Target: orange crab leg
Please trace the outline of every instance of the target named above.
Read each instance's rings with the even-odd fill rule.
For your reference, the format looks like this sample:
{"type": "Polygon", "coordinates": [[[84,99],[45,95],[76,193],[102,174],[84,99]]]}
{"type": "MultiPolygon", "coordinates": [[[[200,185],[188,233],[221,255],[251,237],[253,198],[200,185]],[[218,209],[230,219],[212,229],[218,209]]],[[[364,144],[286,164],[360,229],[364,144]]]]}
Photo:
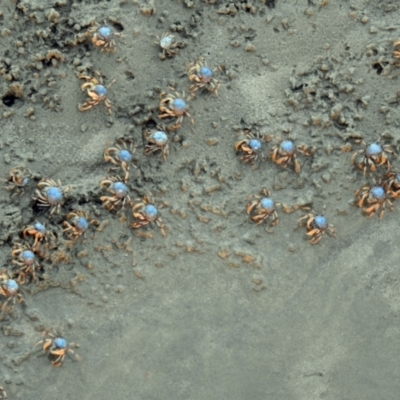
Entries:
{"type": "Polygon", "coordinates": [[[257,225],[260,224],[268,218],[269,214],[265,215],[257,215],[252,217],[251,219],[255,222],[256,222],[257,225]]]}
{"type": "Polygon", "coordinates": [[[255,206],[259,203],[258,201],[254,201],[248,205],[246,210],[248,215],[249,214],[253,211],[253,210],[255,206]]]}
{"type": "Polygon", "coordinates": [[[314,245],[315,244],[316,244],[321,240],[322,236],[322,234],[320,235],[315,237],[309,240],[309,243],[314,245]]]}
{"type": "Polygon", "coordinates": [[[296,159],[294,159],[294,169],[295,173],[300,173],[301,169],[301,166],[298,160],[296,159]]]}

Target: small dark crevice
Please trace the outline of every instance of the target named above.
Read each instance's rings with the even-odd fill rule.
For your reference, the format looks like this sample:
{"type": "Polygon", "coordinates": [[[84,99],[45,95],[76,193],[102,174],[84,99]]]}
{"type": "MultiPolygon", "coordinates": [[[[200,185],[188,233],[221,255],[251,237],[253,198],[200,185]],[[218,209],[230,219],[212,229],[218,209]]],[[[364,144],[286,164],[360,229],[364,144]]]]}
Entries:
{"type": "Polygon", "coordinates": [[[150,120],[149,118],[149,120],[145,122],[145,127],[148,129],[155,129],[157,126],[157,124],[155,120],[151,118],[150,120]]]}
{"type": "Polygon", "coordinates": [[[118,21],[114,20],[111,20],[111,23],[114,28],[119,32],[120,32],[124,31],[124,27],[123,24],[118,21]]]}
{"type": "Polygon", "coordinates": [[[276,7],[277,0],[266,0],[265,5],[266,3],[266,6],[272,9],[276,7]]]}
{"type": "Polygon", "coordinates": [[[34,201],[32,205],[32,210],[35,215],[43,215],[48,211],[48,207],[40,206],[40,203],[38,201],[34,201]]]}
{"type": "Polygon", "coordinates": [[[302,90],[304,85],[302,84],[300,84],[300,85],[292,87],[292,91],[298,91],[302,90]]]}
{"type": "Polygon", "coordinates": [[[135,78],[135,76],[133,72],[129,70],[125,70],[124,72],[126,76],[129,80],[134,80],[135,78]]]}
{"type": "Polygon", "coordinates": [[[372,64],[372,68],[375,69],[377,74],[379,75],[383,72],[384,66],[381,62],[374,62],[376,63],[372,64]]]}
{"type": "Polygon", "coordinates": [[[8,107],[12,107],[15,103],[17,99],[17,97],[16,96],[12,94],[8,94],[8,95],[3,96],[2,100],[4,105],[8,107]]]}
{"type": "Polygon", "coordinates": [[[83,206],[81,205],[87,204],[91,202],[89,198],[88,200],[88,198],[83,196],[84,197],[80,197],[77,202],[78,202],[78,205],[83,206]]]}
{"type": "Polygon", "coordinates": [[[335,120],[334,123],[335,127],[340,130],[346,130],[344,129],[348,128],[348,124],[346,123],[340,123],[340,122],[335,120]]]}

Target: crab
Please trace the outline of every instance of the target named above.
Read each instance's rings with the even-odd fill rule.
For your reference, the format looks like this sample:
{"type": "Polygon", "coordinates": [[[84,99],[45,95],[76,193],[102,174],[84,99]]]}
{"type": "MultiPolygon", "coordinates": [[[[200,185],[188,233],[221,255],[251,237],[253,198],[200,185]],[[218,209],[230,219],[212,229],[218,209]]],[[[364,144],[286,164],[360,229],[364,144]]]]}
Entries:
{"type": "Polygon", "coordinates": [[[371,218],[375,213],[379,212],[378,215],[379,221],[383,218],[385,211],[387,205],[392,212],[394,208],[393,204],[389,198],[392,194],[384,185],[380,184],[375,184],[374,186],[366,185],[355,191],[354,196],[355,194],[356,199],[355,204],[362,209],[367,218],[371,218]]]}
{"type": "Polygon", "coordinates": [[[115,52],[116,48],[114,37],[119,37],[120,39],[123,35],[121,33],[117,33],[112,31],[111,27],[105,25],[101,25],[96,22],[93,22],[91,27],[86,31],[86,36],[90,37],[93,44],[101,49],[101,51],[111,52],[115,52]]]}
{"type": "Polygon", "coordinates": [[[396,41],[395,41],[393,45],[394,50],[393,51],[393,56],[395,59],[395,66],[400,66],[400,39],[396,41]]]}
{"type": "Polygon", "coordinates": [[[45,207],[49,208],[51,214],[56,213],[57,215],[60,211],[64,193],[68,191],[70,187],[63,188],[61,184],[60,180],[55,181],[49,178],[45,178],[40,181],[37,186],[36,193],[36,197],[33,199],[37,201],[39,207],[45,207]]]}
{"type": "Polygon", "coordinates": [[[18,283],[22,284],[26,282],[26,277],[31,275],[33,281],[37,281],[36,272],[42,268],[38,260],[38,257],[44,257],[38,250],[26,243],[16,243],[11,253],[13,259],[11,263],[20,267],[16,274],[18,283]]]}
{"type": "Polygon", "coordinates": [[[174,56],[179,52],[178,47],[179,47],[183,46],[175,40],[175,36],[167,32],[163,33],[160,38],[160,36],[156,35],[156,41],[153,42],[161,48],[162,52],[161,54],[160,52],[160,59],[165,60],[166,58],[170,58],[174,56]]]}
{"type": "Polygon", "coordinates": [[[133,156],[131,155],[135,152],[135,148],[133,144],[130,140],[121,139],[117,141],[116,146],[107,148],[104,152],[104,158],[106,162],[110,162],[115,165],[120,166],[125,174],[124,179],[125,183],[129,178],[129,165],[132,161],[133,156]]]}
{"type": "Polygon", "coordinates": [[[382,166],[386,167],[387,173],[390,169],[390,162],[388,158],[387,153],[394,154],[393,148],[389,145],[381,145],[377,142],[367,145],[365,149],[358,150],[352,155],[351,159],[351,163],[359,169],[362,170],[365,176],[367,171],[371,172],[375,172],[377,167],[382,166]]]}
{"type": "Polygon", "coordinates": [[[300,173],[301,169],[301,165],[297,159],[297,151],[306,156],[314,155],[315,149],[303,145],[295,145],[292,140],[284,139],[274,146],[270,151],[270,155],[271,159],[276,165],[280,165],[285,168],[292,164],[295,173],[300,173]]]}
{"type": "Polygon", "coordinates": [[[314,245],[318,243],[321,239],[325,232],[330,236],[336,238],[336,230],[334,225],[328,223],[326,217],[322,214],[316,214],[313,210],[302,217],[298,221],[298,226],[306,228],[306,234],[309,238],[309,243],[314,245]]]}
{"type": "Polygon", "coordinates": [[[19,285],[16,280],[10,278],[5,270],[0,272],[0,296],[5,297],[6,301],[1,305],[0,310],[1,312],[10,311],[6,308],[11,301],[14,305],[15,302],[22,303],[24,302],[23,297],[19,290],[19,285]]]}
{"type": "Polygon", "coordinates": [[[262,223],[271,217],[270,225],[275,226],[279,221],[278,215],[276,211],[276,207],[280,205],[280,203],[276,203],[271,199],[270,195],[270,191],[263,189],[260,191],[261,196],[252,196],[252,200],[247,206],[246,210],[248,215],[250,215],[250,219],[258,225],[262,223]]]}
{"type": "Polygon", "coordinates": [[[98,221],[94,220],[89,221],[89,215],[84,211],[79,210],[77,211],[73,211],[67,214],[66,218],[71,220],[71,222],[67,221],[68,220],[63,221],[63,227],[64,225],[63,233],[65,233],[68,239],[73,243],[77,240],[82,236],[84,236],[90,224],[98,225],[98,221]]]}
{"type": "Polygon", "coordinates": [[[262,141],[264,138],[258,134],[254,134],[249,130],[245,129],[240,135],[240,140],[235,144],[235,148],[236,152],[239,156],[240,160],[246,163],[253,164],[259,157],[261,153],[262,145],[262,141]]]}
{"type": "Polygon", "coordinates": [[[135,220],[131,225],[133,229],[138,229],[148,225],[154,222],[160,229],[163,236],[166,236],[165,229],[165,225],[161,219],[158,215],[158,209],[154,205],[153,199],[149,196],[144,196],[141,202],[134,204],[132,208],[133,216],[135,220]]]}
{"type": "Polygon", "coordinates": [[[28,236],[32,236],[34,238],[34,242],[31,248],[35,251],[39,250],[40,243],[44,241],[49,242],[52,240],[55,240],[56,237],[54,233],[46,229],[45,225],[39,222],[35,222],[33,225],[29,225],[22,229],[21,234],[25,240],[28,236]]]}
{"type": "Polygon", "coordinates": [[[29,182],[32,175],[31,171],[27,168],[23,166],[13,167],[10,171],[8,179],[2,179],[0,180],[6,183],[5,190],[12,192],[11,196],[20,195],[24,193],[25,188],[29,182]]]}
{"type": "Polygon", "coordinates": [[[160,95],[160,102],[159,109],[161,113],[158,117],[162,119],[167,118],[176,118],[176,123],[168,128],[169,132],[175,130],[181,127],[183,120],[184,116],[188,116],[193,125],[194,121],[187,110],[188,109],[188,105],[186,100],[184,100],[185,94],[180,95],[178,92],[171,93],[161,92],[160,95]]]}
{"type": "Polygon", "coordinates": [[[0,400],[6,400],[8,399],[7,394],[5,390],[1,385],[0,388],[0,400]]]}
{"type": "Polygon", "coordinates": [[[34,348],[39,345],[42,345],[42,349],[48,355],[53,366],[57,367],[61,366],[65,358],[66,354],[70,354],[74,355],[77,361],[81,361],[81,357],[72,350],[72,347],[79,348],[80,346],[75,343],[69,343],[63,338],[55,331],[51,332],[51,329],[46,329],[43,333],[44,338],[35,344],[34,348]]]}
{"type": "Polygon", "coordinates": [[[204,59],[205,58],[200,57],[197,61],[188,64],[187,69],[188,77],[191,82],[195,82],[189,87],[189,91],[193,97],[197,90],[205,89],[209,92],[215,93],[216,96],[218,96],[218,91],[220,87],[220,82],[212,76],[214,71],[208,67],[204,59]]]}
{"type": "Polygon", "coordinates": [[[78,105],[79,111],[86,111],[99,104],[103,102],[105,106],[110,114],[112,114],[112,103],[107,97],[107,90],[116,80],[111,81],[109,85],[104,86],[103,81],[103,77],[100,73],[96,71],[95,74],[98,78],[90,76],[84,75],[79,75],[79,78],[87,81],[81,85],[81,89],[86,92],[89,97],[85,103],[78,105]]]}
{"type": "Polygon", "coordinates": [[[104,179],[100,182],[100,187],[105,189],[113,195],[111,196],[101,196],[100,199],[103,203],[104,207],[111,211],[112,211],[120,206],[122,210],[126,205],[131,204],[131,200],[128,192],[128,188],[124,181],[118,176],[114,177],[108,177],[104,179]]]}
{"type": "Polygon", "coordinates": [[[163,158],[165,162],[169,153],[168,134],[161,128],[159,129],[148,130],[143,132],[144,141],[146,142],[144,150],[144,154],[147,155],[159,153],[163,158]]]}

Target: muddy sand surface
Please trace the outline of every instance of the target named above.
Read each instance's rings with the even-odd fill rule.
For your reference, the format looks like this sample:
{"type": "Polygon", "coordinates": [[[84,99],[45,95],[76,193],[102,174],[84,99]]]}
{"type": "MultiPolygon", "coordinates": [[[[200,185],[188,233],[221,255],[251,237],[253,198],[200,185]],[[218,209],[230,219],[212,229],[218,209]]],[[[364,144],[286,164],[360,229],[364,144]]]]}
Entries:
{"type": "MultiPolygon", "coordinates": [[[[224,0],[74,1],[0,1],[0,91],[1,95],[0,164],[1,177],[6,180],[11,169],[25,165],[28,182],[21,188],[0,191],[0,261],[3,268],[0,322],[0,382],[10,399],[286,399],[398,399],[400,387],[400,280],[398,242],[398,202],[379,220],[380,208],[369,220],[354,203],[354,191],[366,184],[364,201],[370,200],[368,189],[386,179],[386,170],[396,171],[400,164],[394,153],[399,153],[399,61],[392,55],[398,37],[400,5],[395,1],[355,0],[228,1],[224,0]],[[175,118],[159,119],[160,93],[189,92],[187,65],[201,58],[214,70],[213,83],[197,90],[188,102],[190,117],[184,116],[181,128],[172,130],[175,118]],[[100,197],[113,195],[100,185],[101,180],[119,175],[125,182],[132,204],[139,205],[144,196],[153,197],[166,237],[154,222],[138,228],[129,201],[123,210],[118,202],[110,213],[100,197]],[[38,221],[57,237],[36,247],[36,283],[20,263],[24,243],[32,249],[33,237],[20,231],[38,221]],[[53,366],[39,343],[46,328],[77,345],[58,369],[53,366]],[[99,70],[108,89],[112,115],[103,102],[82,113],[77,107],[88,99],[79,76],[96,77],[99,70]],[[45,178],[59,181],[66,190],[58,215],[34,200],[38,184],[45,178]],[[324,215],[336,230],[336,240],[326,232],[315,246],[307,243],[306,226],[295,227],[307,212],[324,215]],[[245,210],[254,200],[252,213],[260,211],[255,195],[268,188],[280,221],[272,227],[273,214],[257,226],[245,210]],[[274,164],[269,156],[284,138],[302,147],[297,153],[300,171],[274,164]],[[86,34],[94,21],[108,25],[114,33],[116,52],[100,51],[86,34]],[[105,163],[104,151],[117,143],[136,146],[127,178],[119,164],[105,163]],[[145,156],[148,134],[163,122],[168,130],[169,154],[164,162],[157,152],[145,156]],[[72,246],[67,235],[73,233],[75,211],[82,211],[96,221],[72,246]],[[372,174],[364,149],[378,140],[388,151],[372,174]],[[262,148],[253,164],[240,161],[249,149],[249,134],[259,138],[262,148]],[[174,35],[171,51],[164,58],[154,36],[169,32],[174,35]],[[10,278],[18,279],[21,304],[5,291],[10,278]],[[358,151],[354,164],[349,160],[358,151]]],[[[310,220],[309,231],[317,228],[310,220]]]]}

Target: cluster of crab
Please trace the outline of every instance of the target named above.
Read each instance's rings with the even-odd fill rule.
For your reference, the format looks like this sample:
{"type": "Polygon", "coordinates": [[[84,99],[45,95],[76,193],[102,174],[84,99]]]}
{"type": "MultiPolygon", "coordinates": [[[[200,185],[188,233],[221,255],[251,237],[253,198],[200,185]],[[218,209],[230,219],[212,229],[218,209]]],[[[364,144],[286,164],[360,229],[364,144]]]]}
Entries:
{"type": "MultiPolygon", "coordinates": [[[[187,73],[189,81],[193,83],[189,86],[189,99],[194,98],[197,91],[202,90],[215,93],[218,97],[218,90],[221,84],[214,76],[215,71],[208,67],[204,59],[202,57],[187,66],[187,73]]],[[[87,93],[88,99],[78,107],[80,111],[86,111],[101,103],[105,105],[109,113],[112,113],[112,103],[107,94],[107,89],[115,82],[114,80],[105,86],[103,80],[104,76],[99,72],[95,71],[93,76],[87,75],[79,75],[79,78],[86,80],[80,88],[87,93]]],[[[168,131],[174,130],[180,127],[185,116],[191,118],[188,109],[187,99],[184,92],[180,94],[174,91],[169,93],[163,91],[160,95],[160,103],[159,107],[160,113],[159,118],[176,118],[175,123],[168,128],[168,131]]],[[[103,25],[93,22],[86,34],[90,38],[92,43],[102,51],[110,53],[116,50],[115,37],[122,37],[122,35],[113,31],[111,27],[107,25],[103,25]]],[[[156,36],[155,44],[161,49],[160,58],[163,60],[174,57],[178,52],[179,48],[185,47],[184,43],[175,40],[175,36],[169,33],[165,33],[160,36],[156,36]]]]}
{"type": "MultiPolygon", "coordinates": [[[[145,130],[143,134],[144,146],[144,155],[150,155],[159,154],[165,161],[169,154],[169,140],[168,133],[176,130],[181,127],[185,117],[189,118],[192,125],[194,121],[189,112],[188,101],[194,98],[197,92],[202,91],[211,92],[218,96],[218,91],[220,87],[220,83],[214,76],[215,71],[208,67],[205,59],[201,57],[187,65],[187,76],[191,83],[188,96],[183,92],[179,93],[173,88],[160,93],[159,111],[158,118],[164,121],[172,121],[167,127],[159,123],[155,129],[145,130]]],[[[104,82],[105,76],[96,70],[92,75],[88,74],[82,74],[78,76],[85,81],[80,88],[87,93],[87,100],[78,106],[79,111],[87,111],[102,103],[111,115],[113,102],[108,98],[108,89],[116,80],[112,80],[107,86],[104,82]]],[[[93,44],[102,51],[113,53],[116,49],[115,37],[123,37],[108,25],[100,25],[95,22],[88,29],[86,34],[93,44]]],[[[163,60],[174,57],[185,44],[175,40],[175,35],[165,32],[161,37],[157,36],[155,43],[161,49],[160,58],[163,60]]]]}
{"type": "MultiPolygon", "coordinates": [[[[158,117],[163,120],[174,119],[174,123],[167,126],[167,131],[171,132],[181,127],[185,117],[188,117],[192,125],[194,121],[189,112],[188,101],[193,100],[198,92],[214,93],[218,98],[218,91],[220,88],[220,83],[214,76],[217,71],[221,71],[222,67],[211,69],[207,64],[204,57],[200,57],[193,62],[188,64],[186,71],[188,78],[191,83],[188,90],[188,96],[185,95],[185,92],[180,93],[171,88],[169,92],[160,92],[160,98],[159,109],[160,113],[158,117]]],[[[173,35],[166,33],[160,38],[160,46],[166,56],[171,57],[175,54],[173,35]],[[172,48],[166,48],[164,41],[171,44],[172,48]]]]}
{"type": "MultiPolygon", "coordinates": [[[[365,184],[354,192],[355,200],[354,204],[362,209],[367,218],[377,215],[381,220],[386,209],[393,210],[393,200],[400,198],[400,173],[391,169],[390,157],[396,155],[392,145],[386,144],[382,145],[378,142],[367,144],[363,143],[364,148],[357,151],[351,156],[351,163],[354,167],[362,172],[364,176],[374,174],[383,169],[383,173],[378,177],[371,177],[371,184],[365,184]]],[[[247,213],[252,221],[258,224],[268,220],[271,226],[276,225],[279,220],[277,208],[281,206],[284,212],[292,212],[300,207],[289,207],[273,201],[270,197],[269,191],[263,190],[260,196],[252,196],[252,200],[247,207],[247,213]]],[[[296,174],[302,169],[296,155],[299,153],[306,156],[310,156],[315,153],[315,149],[302,145],[295,145],[290,139],[278,140],[269,151],[269,158],[276,164],[284,168],[291,166],[296,174]]],[[[247,130],[241,133],[242,137],[235,145],[235,149],[242,161],[246,163],[254,163],[260,158],[264,158],[262,152],[263,142],[269,142],[276,139],[266,136],[256,135],[247,130]]],[[[306,233],[311,244],[317,244],[325,232],[334,237],[336,236],[336,231],[334,226],[328,223],[326,218],[323,214],[319,214],[309,208],[307,213],[299,219],[298,224],[306,228],[306,233]]]]}
{"type": "MultiPolygon", "coordinates": [[[[154,130],[145,130],[143,133],[143,139],[145,143],[144,155],[159,154],[165,161],[169,153],[169,140],[168,133],[176,130],[181,127],[185,117],[189,118],[192,125],[194,121],[189,112],[188,102],[195,97],[195,94],[198,90],[205,89],[209,92],[213,92],[217,95],[220,84],[213,76],[212,70],[206,66],[205,62],[200,59],[194,63],[188,65],[188,74],[189,80],[194,82],[189,88],[189,96],[186,96],[185,92],[180,93],[174,90],[174,88],[169,88],[169,92],[162,91],[160,94],[159,110],[158,119],[172,122],[165,127],[161,122],[154,130]]],[[[111,115],[112,111],[112,103],[107,96],[107,89],[115,81],[113,81],[106,87],[103,83],[103,75],[99,72],[95,72],[95,76],[82,75],[78,76],[86,82],[80,87],[86,92],[89,97],[85,103],[79,106],[79,111],[86,111],[103,102],[111,115]]]]}
{"type": "MultiPolygon", "coordinates": [[[[133,155],[135,148],[131,140],[127,139],[121,139],[116,142],[114,146],[107,148],[104,152],[104,160],[115,165],[110,170],[121,169],[122,177],[119,175],[109,176],[103,179],[100,183],[100,188],[108,193],[100,197],[101,202],[106,209],[111,212],[119,212],[126,208],[131,209],[133,219],[131,226],[134,230],[154,224],[158,226],[162,234],[165,235],[165,225],[159,215],[159,209],[163,207],[163,202],[157,209],[153,197],[149,194],[142,197],[135,201],[131,200],[129,187],[130,167],[133,163],[133,155]]],[[[157,151],[156,145],[152,144],[145,148],[145,152],[153,152],[157,151]]],[[[160,135],[164,132],[158,131],[160,135]]]]}
{"type": "Polygon", "coordinates": [[[172,131],[181,127],[183,119],[185,116],[189,117],[192,124],[195,123],[188,111],[188,100],[195,98],[198,91],[213,93],[218,97],[218,91],[220,87],[220,83],[214,76],[215,72],[221,67],[211,70],[203,57],[199,57],[196,61],[188,64],[187,69],[187,75],[190,82],[193,82],[189,87],[189,96],[185,99],[185,93],[171,92],[172,93],[161,92],[159,109],[160,111],[159,118],[163,119],[168,118],[177,118],[174,124],[169,126],[167,130],[172,131]]]}
{"type": "MultiPolygon", "coordinates": [[[[196,97],[196,93],[203,91],[214,93],[217,97],[220,83],[214,76],[215,71],[208,67],[205,59],[201,57],[187,66],[187,74],[190,84],[188,97],[184,92],[180,93],[169,87],[169,92],[161,91],[158,117],[160,121],[168,121],[168,125],[158,122],[154,129],[147,129],[143,131],[144,152],[145,156],[158,155],[166,161],[169,154],[169,133],[178,129],[182,126],[184,119],[188,118],[193,125],[194,121],[189,112],[188,102],[196,97]]],[[[121,175],[108,176],[100,182],[100,187],[108,193],[100,197],[104,207],[112,212],[131,208],[133,221],[131,225],[134,230],[154,224],[160,228],[162,234],[165,235],[165,226],[159,215],[159,209],[165,204],[161,204],[157,209],[154,198],[149,194],[143,196],[136,201],[131,201],[129,186],[129,169],[132,164],[134,148],[132,141],[125,139],[120,139],[112,147],[105,149],[104,160],[111,163],[117,168],[121,169],[121,175]]],[[[85,80],[81,87],[88,95],[87,101],[78,107],[80,111],[86,111],[101,103],[105,105],[109,113],[112,113],[112,103],[107,94],[107,90],[114,81],[105,87],[103,80],[104,76],[99,72],[95,72],[94,76],[80,75],[79,77],[85,80]]],[[[114,33],[110,26],[93,23],[87,32],[93,44],[104,52],[115,52],[115,36],[121,36],[114,33]]],[[[164,60],[173,57],[178,53],[179,49],[184,47],[184,43],[176,41],[175,36],[169,33],[164,33],[161,37],[157,37],[155,42],[161,50],[160,59],[164,60]]]]}
{"type": "Polygon", "coordinates": [[[178,92],[173,88],[169,86],[169,91],[162,91],[160,94],[159,111],[158,118],[163,121],[168,121],[166,125],[162,124],[157,124],[163,128],[158,128],[151,131],[144,131],[145,151],[143,153],[147,155],[159,152],[165,160],[169,153],[168,142],[168,133],[175,131],[181,127],[185,118],[188,118],[191,124],[194,124],[194,120],[189,112],[189,101],[196,97],[196,93],[200,92],[214,93],[217,97],[220,83],[214,76],[215,71],[208,67],[203,57],[201,57],[194,62],[187,65],[187,74],[189,81],[193,83],[189,86],[188,95],[184,92],[178,92]]]}
{"type": "MultiPolygon", "coordinates": [[[[25,285],[35,284],[40,287],[45,287],[50,278],[48,272],[47,263],[52,261],[52,253],[57,252],[65,254],[77,241],[83,238],[92,225],[97,226],[99,222],[90,218],[89,213],[83,210],[73,209],[66,212],[64,217],[60,219],[61,232],[48,228],[48,224],[55,226],[50,221],[55,215],[59,214],[64,210],[66,193],[72,188],[62,186],[60,181],[44,178],[37,183],[33,198],[33,206],[41,217],[30,224],[22,227],[20,231],[20,240],[14,242],[11,252],[11,262],[9,267],[0,271],[0,314],[3,318],[14,310],[16,303],[25,306],[23,291],[25,285]],[[48,215],[47,222],[43,221],[44,215],[48,215]]],[[[28,188],[33,176],[32,172],[26,167],[20,166],[11,169],[7,178],[2,179],[5,183],[4,188],[10,192],[12,196],[23,195],[28,188]]],[[[66,354],[71,352],[71,347],[61,335],[47,333],[43,348],[55,367],[61,365],[66,354]]]]}
{"type": "MultiPolygon", "coordinates": [[[[109,113],[112,114],[112,103],[108,96],[108,89],[116,80],[111,81],[107,86],[104,83],[104,75],[97,71],[95,71],[93,75],[81,74],[77,76],[85,81],[81,86],[82,91],[86,91],[87,99],[83,104],[78,104],[78,110],[84,112],[100,104],[104,104],[109,113]]],[[[101,25],[96,22],[92,22],[86,33],[86,37],[91,41],[94,46],[107,53],[114,53],[116,49],[116,38],[123,38],[122,34],[117,32],[108,25],[107,24],[101,25]]]]}
{"type": "Polygon", "coordinates": [[[246,208],[246,211],[251,221],[257,225],[264,223],[268,223],[271,227],[277,225],[279,221],[279,217],[277,209],[280,208],[285,213],[291,213],[299,209],[308,211],[298,221],[297,227],[304,227],[310,244],[317,244],[325,233],[332,237],[336,237],[336,230],[334,225],[328,223],[327,219],[323,213],[320,214],[309,208],[300,207],[296,205],[292,206],[276,202],[272,199],[270,191],[262,188],[259,195],[253,195],[248,198],[249,201],[246,208]]]}
{"type": "MultiPolygon", "coordinates": [[[[90,218],[88,212],[80,209],[72,209],[67,212],[61,223],[63,228],[61,233],[57,233],[47,229],[46,222],[38,220],[22,228],[20,232],[21,242],[16,242],[11,253],[12,257],[12,264],[17,265],[16,270],[12,271],[13,276],[17,278],[17,283],[22,284],[32,281],[36,283],[39,281],[38,272],[44,269],[40,261],[41,260],[50,258],[49,252],[60,247],[60,236],[65,239],[62,243],[69,247],[75,244],[80,238],[84,237],[90,226],[91,225],[99,225],[97,221],[90,218]]],[[[40,214],[52,216],[60,213],[63,208],[64,203],[67,192],[71,191],[71,186],[62,186],[61,182],[48,178],[43,178],[37,183],[33,198],[34,207],[40,214]]],[[[7,179],[2,179],[5,184],[3,187],[11,193],[11,196],[19,195],[23,195],[32,179],[33,175],[30,170],[22,166],[11,168],[7,179]]]]}
{"type": "Polygon", "coordinates": [[[363,143],[364,148],[357,151],[352,155],[351,160],[352,165],[363,173],[363,176],[369,175],[371,178],[371,182],[363,186],[355,191],[355,205],[361,208],[368,219],[376,214],[380,220],[384,215],[386,208],[392,211],[394,209],[393,202],[396,198],[400,197],[400,173],[391,169],[390,157],[396,155],[392,145],[388,144],[381,145],[378,141],[373,143],[367,144],[363,143]]]}
{"type": "Polygon", "coordinates": [[[250,129],[246,129],[240,133],[240,136],[234,147],[237,155],[242,162],[250,164],[254,164],[255,162],[264,161],[267,157],[274,163],[284,168],[288,167],[293,169],[295,173],[300,173],[301,169],[301,165],[298,159],[298,155],[300,154],[307,157],[311,156],[315,153],[316,149],[313,147],[302,144],[295,144],[294,140],[277,138],[270,135],[263,135],[259,133],[253,133],[250,129]],[[271,142],[272,146],[269,150],[267,155],[264,154],[264,142],[271,142]]]}

